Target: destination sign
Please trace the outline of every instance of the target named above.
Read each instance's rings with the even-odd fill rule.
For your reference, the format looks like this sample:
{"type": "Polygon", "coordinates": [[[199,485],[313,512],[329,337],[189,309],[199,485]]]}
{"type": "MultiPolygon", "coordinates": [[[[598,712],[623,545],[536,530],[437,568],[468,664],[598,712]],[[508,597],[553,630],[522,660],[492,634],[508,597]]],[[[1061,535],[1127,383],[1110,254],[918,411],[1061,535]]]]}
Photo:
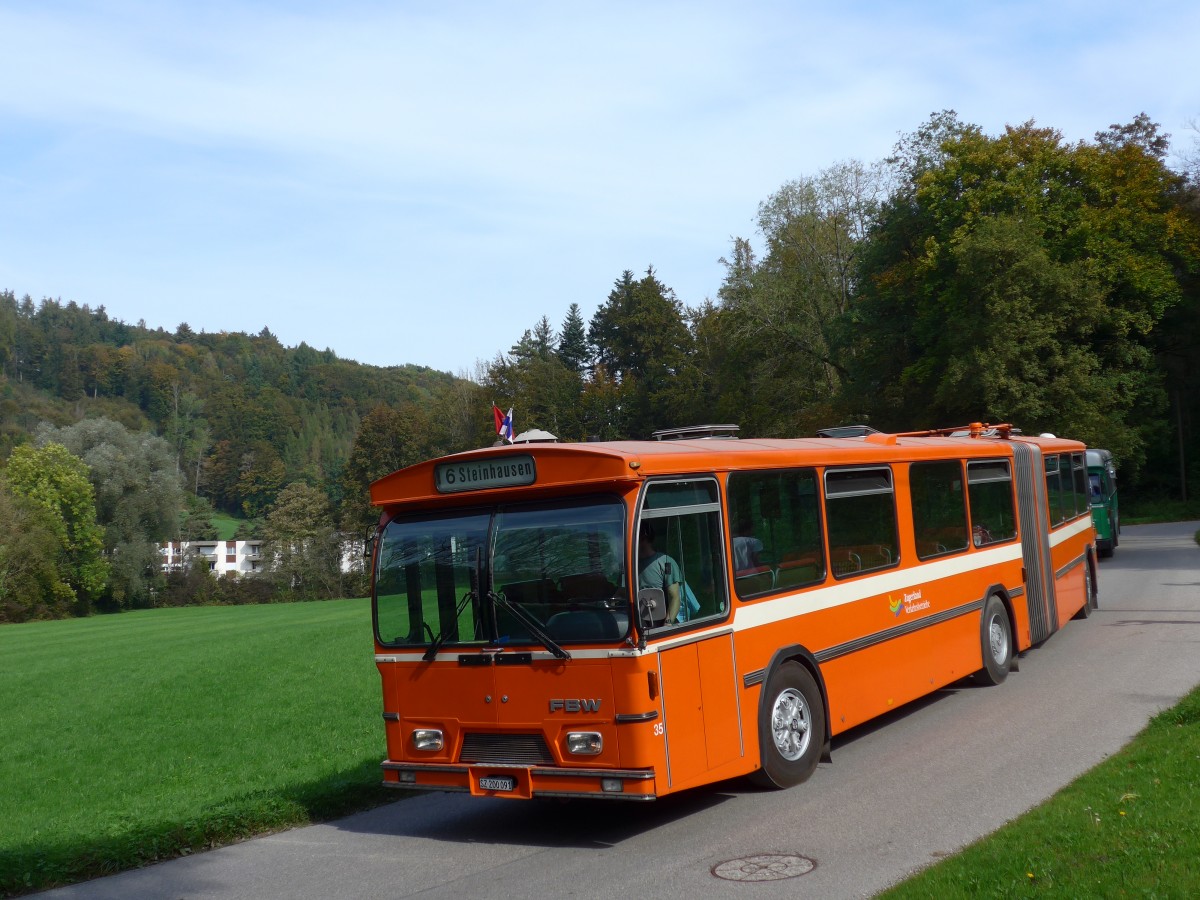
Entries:
{"type": "Polygon", "coordinates": [[[529,454],[494,459],[465,462],[449,462],[435,466],[435,483],[438,493],[448,493],[529,485],[536,482],[535,460],[529,454]]]}

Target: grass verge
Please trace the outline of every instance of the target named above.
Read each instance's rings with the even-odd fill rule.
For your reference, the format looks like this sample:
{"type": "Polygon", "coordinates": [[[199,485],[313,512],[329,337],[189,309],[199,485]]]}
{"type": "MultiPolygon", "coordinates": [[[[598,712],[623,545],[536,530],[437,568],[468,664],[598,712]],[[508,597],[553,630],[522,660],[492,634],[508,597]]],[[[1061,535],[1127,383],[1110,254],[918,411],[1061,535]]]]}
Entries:
{"type": "Polygon", "coordinates": [[[973,897],[1004,898],[1049,897],[1193,897],[1200,882],[1200,691],[1198,687],[1175,707],[1158,715],[1130,745],[1056,794],[1053,798],[961,852],[879,896],[889,899],[973,897]]]}
{"type": "Polygon", "coordinates": [[[379,679],[373,663],[369,601],[358,599],[310,603],[152,610],[75,620],[0,627],[0,694],[4,699],[4,750],[0,760],[0,895],[12,895],[103,875],[282,828],[331,818],[397,798],[380,787],[379,759],[384,755],[379,679]]]}
{"type": "Polygon", "coordinates": [[[1127,497],[1122,494],[1121,525],[1153,524],[1168,522],[1181,522],[1200,519],[1200,501],[1158,500],[1149,500],[1127,497]]]}

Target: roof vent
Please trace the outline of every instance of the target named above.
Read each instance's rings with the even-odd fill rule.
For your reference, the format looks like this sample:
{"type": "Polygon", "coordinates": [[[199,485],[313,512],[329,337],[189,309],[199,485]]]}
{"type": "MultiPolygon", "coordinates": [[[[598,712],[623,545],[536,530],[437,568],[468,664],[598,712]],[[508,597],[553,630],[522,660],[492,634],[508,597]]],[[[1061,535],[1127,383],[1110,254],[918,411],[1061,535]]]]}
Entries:
{"type": "Polygon", "coordinates": [[[653,439],[658,441],[704,439],[737,439],[740,426],[732,424],[714,425],[702,425],[662,429],[654,431],[652,435],[653,439]]]}
{"type": "Polygon", "coordinates": [[[513,444],[544,443],[554,443],[558,442],[558,438],[553,434],[543,430],[535,429],[531,429],[517,435],[513,440],[513,444]]]}
{"type": "Polygon", "coordinates": [[[865,437],[870,434],[876,434],[880,433],[878,430],[866,425],[846,425],[817,430],[817,436],[824,438],[844,438],[865,437]]]}

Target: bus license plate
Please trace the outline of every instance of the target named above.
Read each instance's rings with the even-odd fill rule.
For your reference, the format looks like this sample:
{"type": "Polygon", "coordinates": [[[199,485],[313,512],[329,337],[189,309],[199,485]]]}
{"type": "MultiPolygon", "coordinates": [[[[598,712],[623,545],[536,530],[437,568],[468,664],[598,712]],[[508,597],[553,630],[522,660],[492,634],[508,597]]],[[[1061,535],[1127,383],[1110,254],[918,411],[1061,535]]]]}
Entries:
{"type": "Polygon", "coordinates": [[[511,791],[515,789],[515,778],[511,777],[485,776],[480,778],[480,786],[481,790],[496,791],[511,791]]]}

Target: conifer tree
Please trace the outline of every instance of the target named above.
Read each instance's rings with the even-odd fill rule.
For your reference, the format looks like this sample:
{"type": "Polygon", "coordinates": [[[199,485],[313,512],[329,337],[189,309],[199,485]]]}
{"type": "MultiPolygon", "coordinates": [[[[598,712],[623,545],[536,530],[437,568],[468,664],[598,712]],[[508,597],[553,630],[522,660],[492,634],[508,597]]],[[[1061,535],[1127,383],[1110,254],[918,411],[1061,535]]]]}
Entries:
{"type": "Polygon", "coordinates": [[[563,323],[557,351],[558,358],[571,372],[582,373],[589,362],[586,331],[579,305],[572,302],[563,323]]]}

